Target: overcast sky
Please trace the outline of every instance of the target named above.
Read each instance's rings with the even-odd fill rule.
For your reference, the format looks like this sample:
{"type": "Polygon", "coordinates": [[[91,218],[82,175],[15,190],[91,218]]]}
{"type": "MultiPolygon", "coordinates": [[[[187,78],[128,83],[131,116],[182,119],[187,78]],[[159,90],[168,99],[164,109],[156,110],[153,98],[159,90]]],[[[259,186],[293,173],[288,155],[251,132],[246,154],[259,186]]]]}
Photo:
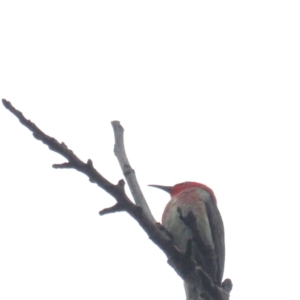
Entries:
{"type": "MultiPolygon", "coordinates": [[[[198,181],[214,189],[225,225],[226,241],[225,278],[230,277],[234,283],[231,300],[296,299],[298,294],[300,259],[299,231],[300,119],[300,72],[300,13],[298,1],[47,1],[25,1],[1,0],[0,5],[0,97],[8,100],[48,134],[64,142],[83,160],[92,159],[97,170],[114,184],[123,177],[113,152],[114,139],[110,121],[119,120],[125,129],[126,150],[154,216],[159,221],[169,196],[162,191],[151,188],[146,184],[172,185],[184,181],[198,181]]],[[[0,195],[0,298],[4,300],[27,299],[35,300],[158,299],[184,300],[182,281],[168,265],[166,257],[149,239],[136,222],[123,212],[100,217],[98,211],[114,204],[115,200],[74,170],[53,170],[52,164],[66,161],[32,136],[1,104],[0,111],[1,144],[0,195]]]]}

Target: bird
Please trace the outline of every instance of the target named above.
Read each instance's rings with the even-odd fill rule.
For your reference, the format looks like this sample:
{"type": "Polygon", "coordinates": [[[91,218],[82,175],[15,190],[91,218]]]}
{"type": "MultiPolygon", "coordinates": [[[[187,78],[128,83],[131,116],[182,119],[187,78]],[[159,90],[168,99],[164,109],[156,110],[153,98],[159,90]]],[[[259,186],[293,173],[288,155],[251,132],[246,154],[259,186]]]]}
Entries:
{"type": "MultiPolygon", "coordinates": [[[[191,243],[191,257],[211,278],[216,285],[221,286],[224,269],[225,259],[225,244],[224,227],[221,215],[217,206],[217,201],[214,192],[207,186],[201,183],[193,182],[183,182],[173,186],[149,185],[149,186],[161,189],[169,193],[171,197],[164,210],[162,217],[162,224],[170,234],[174,243],[181,251],[186,252],[188,248],[188,243],[191,243]],[[196,218],[195,223],[198,237],[202,243],[196,243],[195,230],[185,221],[191,213],[196,218]]],[[[185,282],[184,284],[187,300],[197,300],[196,288],[185,282]]]]}

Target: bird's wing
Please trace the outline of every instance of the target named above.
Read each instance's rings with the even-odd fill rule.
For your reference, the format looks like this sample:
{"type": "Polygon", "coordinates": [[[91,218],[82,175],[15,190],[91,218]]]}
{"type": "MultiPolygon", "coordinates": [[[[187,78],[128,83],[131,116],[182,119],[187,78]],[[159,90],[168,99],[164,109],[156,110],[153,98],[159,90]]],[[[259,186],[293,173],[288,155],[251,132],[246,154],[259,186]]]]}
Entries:
{"type": "Polygon", "coordinates": [[[221,285],[224,270],[225,256],[225,250],[224,231],[224,227],[223,223],[222,218],[215,202],[210,199],[209,200],[211,201],[206,201],[205,203],[211,231],[212,237],[214,243],[216,254],[217,266],[218,264],[217,278],[218,284],[221,285]]]}

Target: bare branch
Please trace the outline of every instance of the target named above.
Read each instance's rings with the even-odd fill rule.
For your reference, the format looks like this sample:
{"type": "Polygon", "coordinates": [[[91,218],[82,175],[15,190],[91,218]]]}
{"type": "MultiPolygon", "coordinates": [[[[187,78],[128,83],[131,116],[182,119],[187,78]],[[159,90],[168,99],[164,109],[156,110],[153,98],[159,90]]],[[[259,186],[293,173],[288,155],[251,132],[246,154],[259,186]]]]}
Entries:
{"type": "Polygon", "coordinates": [[[114,132],[115,140],[114,152],[118,160],[123,173],[125,177],[132,195],[134,200],[136,204],[142,208],[148,217],[151,221],[156,222],[143,195],[139,185],[136,178],[135,171],[131,167],[125,151],[124,140],[124,130],[119,121],[113,121],[111,123],[113,127],[114,132]]]}
{"type": "MultiPolygon", "coordinates": [[[[99,212],[100,215],[104,215],[106,214],[118,212],[123,211],[125,211],[125,209],[123,205],[119,203],[116,203],[114,206],[104,209],[99,212]]],[[[118,183],[118,186],[123,189],[123,190],[125,194],[124,186],[125,188],[125,184],[124,180],[120,180],[118,183]]]]}
{"type": "Polygon", "coordinates": [[[66,158],[68,162],[61,164],[54,164],[53,167],[56,168],[72,168],[88,176],[91,182],[93,182],[103,189],[117,200],[117,202],[126,203],[130,203],[134,205],[129,199],[124,192],[124,188],[119,185],[115,185],[111,183],[99,173],[94,167],[90,159],[86,164],[78,158],[64,143],[60,143],[55,139],[47,135],[41,130],[32,122],[24,117],[23,114],[12,106],[11,103],[3,99],[2,101],[5,107],[18,118],[20,122],[32,132],[35,138],[41,141],[45,144],[53,151],[61,155],[66,158]]]}
{"type": "Polygon", "coordinates": [[[123,211],[125,210],[123,206],[120,204],[118,203],[113,206],[109,208],[106,208],[100,211],[99,213],[100,215],[104,215],[106,214],[118,212],[123,211]]]}
{"type": "Polygon", "coordinates": [[[53,164],[52,167],[56,169],[68,169],[73,168],[72,164],[68,163],[63,163],[59,164],[53,164]]]}
{"type": "MultiPolygon", "coordinates": [[[[60,154],[69,161],[62,164],[54,164],[53,168],[72,168],[86,175],[91,182],[95,183],[116,199],[117,204],[112,207],[102,210],[100,214],[105,214],[124,210],[134,218],[144,230],[152,241],[165,253],[168,258],[168,262],[183,280],[194,286],[200,299],[229,300],[229,284],[226,280],[226,289],[215,285],[212,280],[189,256],[184,253],[175,245],[170,237],[166,232],[162,225],[154,222],[145,211],[144,207],[142,208],[134,204],[127,196],[124,189],[124,181],[121,179],[117,185],[112,184],[95,169],[91,160],[85,163],[76,156],[64,143],[60,143],[55,139],[47,135],[42,131],[33,123],[24,117],[22,113],[13,107],[10,102],[3,99],[3,105],[13,114],[18,118],[20,122],[32,132],[34,137],[48,146],[51,150],[60,154]],[[210,296],[204,298],[204,294],[210,296]]],[[[123,168],[126,165],[130,167],[129,163],[122,164],[123,168]]],[[[128,173],[135,173],[130,171],[128,173]]]]}

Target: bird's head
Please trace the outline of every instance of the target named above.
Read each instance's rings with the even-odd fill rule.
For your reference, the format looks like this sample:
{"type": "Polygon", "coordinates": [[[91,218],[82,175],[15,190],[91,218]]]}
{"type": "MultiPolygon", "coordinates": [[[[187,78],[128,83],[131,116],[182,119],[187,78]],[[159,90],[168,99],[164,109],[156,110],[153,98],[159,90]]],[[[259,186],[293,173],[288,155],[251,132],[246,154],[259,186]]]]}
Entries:
{"type": "Polygon", "coordinates": [[[173,186],[152,185],[149,185],[149,186],[158,188],[167,192],[173,197],[180,193],[181,192],[187,189],[198,187],[204,190],[210,194],[215,201],[216,201],[216,198],[213,191],[210,188],[203,184],[195,182],[182,182],[184,183],[180,183],[173,186]]]}

